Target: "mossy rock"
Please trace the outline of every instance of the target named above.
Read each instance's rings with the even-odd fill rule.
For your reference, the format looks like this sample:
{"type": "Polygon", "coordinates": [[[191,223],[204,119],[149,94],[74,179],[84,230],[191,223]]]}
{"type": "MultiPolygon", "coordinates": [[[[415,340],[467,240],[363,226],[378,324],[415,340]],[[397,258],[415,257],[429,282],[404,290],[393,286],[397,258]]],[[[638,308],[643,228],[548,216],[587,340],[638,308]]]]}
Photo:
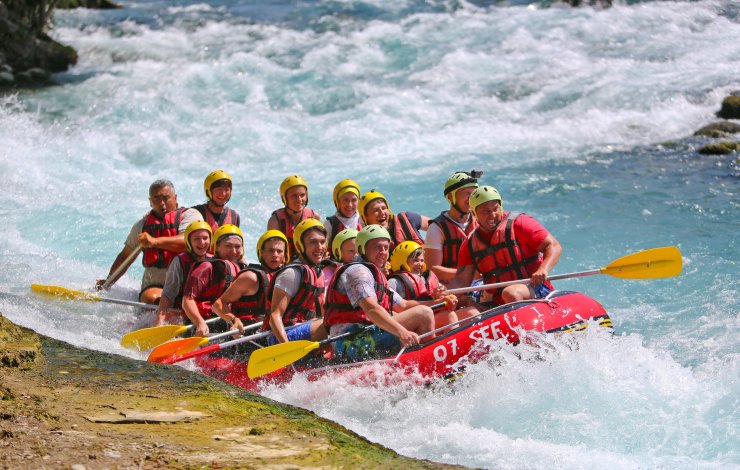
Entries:
{"type": "Polygon", "coordinates": [[[705,155],[724,155],[736,152],[740,149],[740,142],[720,142],[718,143],[708,144],[699,149],[698,153],[705,155]]]}
{"type": "Polygon", "coordinates": [[[732,95],[725,98],[722,103],[720,111],[717,114],[718,117],[725,119],[740,119],[740,96],[736,95],[732,95]]]}
{"type": "Polygon", "coordinates": [[[740,124],[728,121],[717,121],[701,128],[694,133],[695,136],[706,136],[716,138],[725,137],[736,133],[740,133],[740,124]]]}
{"type": "Polygon", "coordinates": [[[27,369],[33,366],[39,358],[41,354],[41,345],[38,336],[31,331],[22,328],[15,325],[0,314],[0,367],[4,368],[9,367],[16,368],[27,369]]]}

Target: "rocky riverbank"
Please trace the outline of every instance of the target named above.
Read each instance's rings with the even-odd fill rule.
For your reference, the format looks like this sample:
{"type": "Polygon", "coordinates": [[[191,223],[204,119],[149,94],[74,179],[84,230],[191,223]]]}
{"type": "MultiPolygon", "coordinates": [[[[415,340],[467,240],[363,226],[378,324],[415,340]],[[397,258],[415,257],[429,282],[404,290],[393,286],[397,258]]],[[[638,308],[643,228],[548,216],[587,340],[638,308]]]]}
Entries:
{"type": "Polygon", "coordinates": [[[159,365],[77,348],[18,327],[0,315],[0,468],[13,468],[252,468],[454,468],[449,466],[403,457],[311,412],[276,402],[177,367],[159,365]]]}
{"type": "MultiPolygon", "coordinates": [[[[708,137],[714,139],[723,139],[734,138],[735,135],[740,134],[740,124],[731,120],[740,120],[740,92],[735,92],[723,100],[720,110],[716,113],[717,117],[724,119],[722,120],[713,122],[703,127],[695,132],[693,136],[699,136],[708,137]]],[[[706,144],[698,149],[698,153],[706,155],[721,155],[740,152],[740,141],[734,140],[716,140],[706,144]]]]}

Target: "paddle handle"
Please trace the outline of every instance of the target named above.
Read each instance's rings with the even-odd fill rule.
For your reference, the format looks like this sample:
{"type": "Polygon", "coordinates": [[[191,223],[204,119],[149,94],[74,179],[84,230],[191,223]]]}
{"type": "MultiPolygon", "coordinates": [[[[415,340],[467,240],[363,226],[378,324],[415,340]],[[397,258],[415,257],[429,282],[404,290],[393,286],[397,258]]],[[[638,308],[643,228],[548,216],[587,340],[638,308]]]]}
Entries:
{"type": "Polygon", "coordinates": [[[137,307],[148,310],[155,310],[159,307],[155,304],[149,304],[140,302],[124,300],[125,299],[119,299],[100,297],[98,300],[102,302],[124,305],[132,306],[137,307]]]}
{"type": "MultiPolygon", "coordinates": [[[[477,291],[503,287],[516,284],[528,284],[531,282],[531,278],[514,280],[490,284],[485,284],[461,288],[447,290],[445,293],[450,294],[459,294],[477,291]]],[[[604,273],[603,272],[602,268],[592,270],[569,273],[551,276],[548,276],[547,281],[588,276],[604,273]]]]}
{"type": "MultiPolygon", "coordinates": [[[[214,340],[234,335],[237,330],[229,330],[224,332],[218,333],[207,337],[208,341],[210,342],[214,340]]],[[[244,331],[250,331],[258,328],[263,325],[259,322],[255,323],[245,326],[244,327],[244,331]]]]}
{"type": "MultiPolygon", "coordinates": [[[[172,364],[203,355],[208,354],[239,344],[263,338],[268,336],[273,333],[270,331],[266,331],[232,340],[203,347],[180,356],[169,357],[160,362],[163,363],[172,364]]],[[[233,331],[229,334],[234,335],[233,331]]]]}
{"type": "Polygon", "coordinates": [[[101,289],[107,290],[116,282],[118,278],[135,260],[141,252],[142,250],[141,246],[137,246],[113,272],[112,272],[101,286],[101,289]]]}

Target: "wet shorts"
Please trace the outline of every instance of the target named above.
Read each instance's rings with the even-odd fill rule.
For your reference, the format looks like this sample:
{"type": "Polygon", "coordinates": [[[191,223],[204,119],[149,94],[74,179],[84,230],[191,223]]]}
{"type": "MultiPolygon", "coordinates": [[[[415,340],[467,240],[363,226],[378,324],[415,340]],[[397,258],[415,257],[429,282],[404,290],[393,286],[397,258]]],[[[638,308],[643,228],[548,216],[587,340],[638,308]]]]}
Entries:
{"type": "Polygon", "coordinates": [[[537,286],[533,286],[533,290],[535,294],[535,298],[543,298],[545,297],[553,291],[544,284],[541,284],[537,286]]]}
{"type": "MultiPolygon", "coordinates": [[[[305,322],[305,323],[290,327],[286,328],[286,334],[289,341],[304,340],[310,340],[310,334],[311,326],[312,322],[305,322]]],[[[278,343],[274,335],[270,335],[267,339],[268,345],[273,345],[278,343]]]]}
{"type": "Polygon", "coordinates": [[[377,327],[373,327],[363,331],[367,326],[363,324],[354,324],[348,331],[358,333],[341,340],[336,341],[332,343],[333,347],[334,356],[343,360],[354,362],[365,360],[380,358],[398,352],[401,346],[398,338],[392,334],[377,327]]]}

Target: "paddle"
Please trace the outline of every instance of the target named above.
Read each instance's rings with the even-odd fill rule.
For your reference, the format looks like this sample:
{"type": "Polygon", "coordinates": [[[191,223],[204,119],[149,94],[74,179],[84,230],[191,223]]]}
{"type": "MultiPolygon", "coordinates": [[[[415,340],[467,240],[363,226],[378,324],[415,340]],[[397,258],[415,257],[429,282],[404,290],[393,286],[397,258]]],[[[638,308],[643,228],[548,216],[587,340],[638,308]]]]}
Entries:
{"type": "Polygon", "coordinates": [[[270,331],[264,331],[259,333],[229,341],[224,342],[211,345],[195,350],[180,356],[175,355],[163,358],[157,362],[165,364],[171,364],[214,352],[246,342],[252,341],[266,337],[273,333],[270,331]]]}
{"type": "MultiPolygon", "coordinates": [[[[178,339],[161,344],[152,350],[148,358],[148,362],[160,362],[168,356],[182,355],[205,345],[210,342],[225,337],[235,335],[235,329],[220,333],[206,337],[194,337],[178,339]]],[[[244,331],[250,331],[261,327],[262,323],[260,322],[245,326],[244,331]]]]}
{"type": "MultiPolygon", "coordinates": [[[[682,260],[680,250],[674,246],[644,250],[622,257],[615,260],[605,267],[592,270],[549,276],[547,280],[554,280],[587,276],[601,274],[607,274],[614,277],[629,279],[649,279],[675,276],[681,273],[682,267],[682,260]]],[[[532,279],[523,279],[447,290],[446,294],[458,294],[487,289],[498,288],[521,283],[529,283],[532,279]]]]}
{"type": "Polygon", "coordinates": [[[118,278],[135,260],[139,254],[142,250],[142,246],[137,246],[111,274],[107,278],[105,281],[98,289],[109,290],[112,285],[116,282],[118,278]]]}
{"type": "MultiPolygon", "coordinates": [[[[250,356],[247,368],[247,374],[249,378],[255,378],[269,373],[282,368],[299,360],[312,351],[322,346],[350,336],[354,336],[375,326],[376,325],[370,325],[358,331],[350,331],[318,342],[305,340],[291,341],[270,346],[253,352],[250,356]]],[[[437,309],[447,305],[444,301],[431,306],[432,309],[437,309]]]]}
{"type": "MultiPolygon", "coordinates": [[[[192,324],[187,325],[164,325],[141,329],[130,332],[123,336],[120,344],[124,347],[132,349],[145,350],[155,347],[167,341],[172,338],[193,328],[192,324]]],[[[220,320],[217,316],[204,321],[208,324],[220,320]]]]}
{"type": "Polygon", "coordinates": [[[102,297],[93,293],[70,289],[59,286],[51,285],[32,284],[31,288],[34,292],[68,300],[76,300],[111,303],[132,306],[150,310],[155,310],[159,307],[154,304],[148,304],[140,302],[118,299],[102,297]]]}

